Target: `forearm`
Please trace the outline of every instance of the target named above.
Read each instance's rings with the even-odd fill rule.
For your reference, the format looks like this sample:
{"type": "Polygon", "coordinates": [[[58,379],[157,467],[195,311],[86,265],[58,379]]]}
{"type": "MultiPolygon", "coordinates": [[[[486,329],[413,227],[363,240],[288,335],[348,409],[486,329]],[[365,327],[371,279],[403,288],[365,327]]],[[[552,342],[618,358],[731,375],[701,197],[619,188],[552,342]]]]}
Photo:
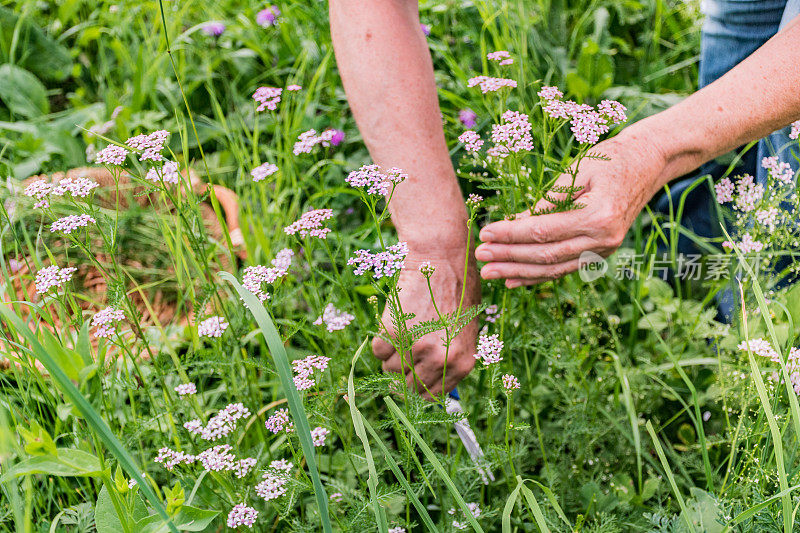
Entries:
{"type": "Polygon", "coordinates": [[[400,167],[410,178],[396,189],[390,207],[400,238],[408,242],[411,249],[463,247],[466,240],[466,212],[445,142],[430,53],[420,28],[416,2],[407,0],[330,0],[331,32],[339,70],[351,109],[373,161],[384,168],[400,167]]]}
{"type": "Polygon", "coordinates": [[[679,104],[641,121],[626,129],[629,135],[657,144],[664,160],[664,170],[657,181],[649,185],[653,193],[672,179],[695,169],[702,164],[745,143],[758,139],[800,118],[800,16],[748,58],[715,82],[700,90],[679,104]]]}

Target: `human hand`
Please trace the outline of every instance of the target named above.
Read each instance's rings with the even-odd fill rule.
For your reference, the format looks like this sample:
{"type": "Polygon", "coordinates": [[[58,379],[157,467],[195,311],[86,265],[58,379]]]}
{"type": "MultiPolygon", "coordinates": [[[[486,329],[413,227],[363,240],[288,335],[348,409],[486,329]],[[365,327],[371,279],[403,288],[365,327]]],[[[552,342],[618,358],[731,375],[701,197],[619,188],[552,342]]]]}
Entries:
{"type": "MultiPolygon", "coordinates": [[[[585,159],[581,161],[575,184],[584,187],[575,197],[584,208],[566,212],[532,216],[528,211],[521,213],[515,220],[494,222],[484,227],[479,234],[483,243],[476,249],[475,258],[488,263],[480,271],[484,279],[506,278],[506,287],[511,288],[539,283],[561,277],[579,269],[581,254],[588,251],[607,257],[620,246],[626,233],[636,216],[661,185],[666,163],[656,144],[649,142],[644,136],[626,135],[624,131],[618,136],[598,144],[591,152],[607,155],[611,160],[585,159]]],[[[571,175],[562,175],[555,183],[567,186],[571,183],[571,175]]],[[[541,201],[537,209],[550,206],[549,202],[541,201]]]]}
{"type": "MultiPolygon", "coordinates": [[[[471,371],[475,363],[474,357],[478,327],[475,319],[452,340],[448,351],[444,345],[445,332],[441,330],[423,336],[413,346],[413,372],[407,353],[405,362],[392,345],[377,336],[372,343],[374,355],[383,361],[384,371],[404,374],[409,386],[419,391],[427,398],[441,393],[444,374],[444,390],[449,392],[471,371]]],[[[444,253],[440,251],[427,254],[412,250],[407,258],[399,279],[399,297],[403,312],[416,314],[409,325],[438,318],[436,307],[443,315],[458,310],[462,292],[465,256],[468,250],[463,246],[444,253]],[[417,270],[426,260],[436,269],[431,278],[431,287],[436,305],[434,309],[425,277],[417,270]]],[[[470,260],[462,311],[480,302],[480,287],[477,271],[474,262],[470,260]]],[[[384,310],[382,321],[385,333],[391,336],[395,334],[388,308],[384,310]]]]}

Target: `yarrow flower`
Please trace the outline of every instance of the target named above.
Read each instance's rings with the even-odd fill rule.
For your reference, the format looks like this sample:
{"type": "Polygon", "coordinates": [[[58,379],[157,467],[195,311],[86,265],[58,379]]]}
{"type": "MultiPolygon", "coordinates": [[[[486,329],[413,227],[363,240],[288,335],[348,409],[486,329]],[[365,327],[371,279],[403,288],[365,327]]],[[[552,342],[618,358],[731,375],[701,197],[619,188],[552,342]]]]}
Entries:
{"type": "MultiPolygon", "coordinates": [[[[472,503],[467,503],[467,506],[470,513],[474,518],[478,518],[481,514],[481,510],[478,504],[474,502],[472,503]]],[[[463,521],[454,519],[452,523],[453,527],[459,530],[466,530],[468,526],[468,522],[465,518],[463,521]]],[[[448,512],[452,517],[457,513],[455,508],[451,508],[448,512]]],[[[463,511],[461,513],[463,516],[463,511]]]]}
{"type": "Polygon", "coordinates": [[[407,243],[403,242],[390,246],[384,251],[373,254],[367,250],[356,250],[353,257],[348,260],[348,265],[355,266],[354,273],[360,275],[368,271],[372,270],[374,279],[380,279],[384,277],[390,277],[397,273],[403,268],[405,258],[409,252],[407,243]]]}
{"type": "Polygon", "coordinates": [[[160,464],[169,471],[173,471],[174,467],[180,464],[184,464],[188,465],[193,463],[197,460],[196,456],[173,450],[167,447],[161,447],[159,450],[157,455],[153,461],[160,464]]]}
{"type": "Polygon", "coordinates": [[[293,147],[293,154],[298,155],[302,153],[310,153],[314,147],[322,142],[322,139],[317,134],[316,130],[312,129],[300,134],[293,147]]]}
{"type": "Polygon", "coordinates": [[[258,25],[264,28],[267,28],[276,24],[277,20],[281,13],[279,7],[272,5],[258,12],[256,16],[256,21],[258,25]]]}
{"type": "Polygon", "coordinates": [[[282,431],[289,433],[294,432],[294,425],[290,418],[288,410],[284,408],[283,409],[279,409],[265,421],[265,427],[274,434],[280,433],[282,431]]]}
{"type": "Polygon", "coordinates": [[[600,114],[604,115],[615,125],[620,124],[627,121],[626,108],[625,106],[618,102],[613,100],[603,100],[597,105],[597,110],[600,114]]]}
{"type": "Polygon", "coordinates": [[[499,62],[499,65],[508,65],[513,64],[513,60],[510,55],[508,51],[495,51],[487,54],[487,59],[499,62]]]}
{"type": "Polygon", "coordinates": [[[250,172],[254,182],[262,181],[267,177],[273,174],[279,170],[276,164],[269,163],[265,163],[255,168],[250,172]]]}
{"type": "MultiPolygon", "coordinates": [[[[743,254],[752,253],[757,253],[763,250],[764,246],[764,243],[757,241],[748,233],[742,236],[742,240],[738,243],[736,245],[743,254]]],[[[729,249],[733,249],[733,244],[729,241],[724,241],[722,244],[723,247],[729,249]]]]}
{"type": "Polygon", "coordinates": [[[340,492],[334,492],[336,493],[332,493],[329,497],[330,500],[336,503],[340,503],[343,499],[343,494],[340,492]]]}
{"type": "Polygon", "coordinates": [[[61,218],[53,222],[50,227],[50,231],[53,232],[60,231],[66,234],[68,234],[80,227],[87,227],[89,223],[96,223],[95,219],[89,215],[85,214],[79,215],[69,215],[61,218]]]}
{"type": "Polygon", "coordinates": [[[757,205],[763,197],[764,193],[764,186],[755,182],[753,176],[749,175],[743,175],[738,181],[736,189],[737,194],[735,208],[743,212],[749,212],[755,210],[757,205]]]}
{"type": "Polygon", "coordinates": [[[193,420],[185,423],[184,426],[190,433],[200,436],[203,440],[214,441],[226,436],[233,432],[236,429],[238,420],[250,417],[251,412],[241,403],[233,403],[218,411],[209,421],[205,426],[198,420],[193,420]]]}
{"type": "Polygon", "coordinates": [[[229,444],[221,444],[205,450],[197,455],[196,459],[203,467],[206,471],[215,472],[231,470],[234,466],[236,458],[231,452],[232,448],[229,444]]]}
{"type": "Polygon", "coordinates": [[[293,380],[298,391],[306,390],[314,386],[315,382],[312,378],[316,371],[322,372],[327,368],[330,358],[325,356],[310,355],[305,358],[292,361],[292,366],[295,373],[293,380]]]}
{"type": "Polygon", "coordinates": [[[514,376],[510,374],[504,374],[502,377],[503,388],[508,392],[519,389],[520,385],[519,380],[514,376]]]}
{"type": "Polygon", "coordinates": [[[123,165],[129,151],[122,147],[112,144],[103,149],[96,154],[95,159],[95,164],[107,164],[117,166],[123,165]]]}
{"type": "Polygon", "coordinates": [[[272,284],[279,279],[287,275],[294,252],[290,249],[286,248],[279,251],[271,262],[272,267],[268,267],[261,265],[249,266],[244,271],[242,283],[243,287],[250,291],[262,301],[266,300],[271,296],[262,287],[263,283],[272,284]]]}
{"type": "Polygon", "coordinates": [[[486,315],[486,321],[491,323],[495,323],[499,314],[499,308],[497,304],[492,304],[487,307],[484,311],[486,315]]]}
{"type": "Polygon", "coordinates": [[[55,183],[51,183],[44,179],[37,180],[31,183],[23,190],[23,194],[29,197],[35,198],[38,202],[34,204],[34,208],[45,208],[49,207],[49,196],[62,196],[69,194],[74,197],[85,197],[89,195],[91,191],[98,187],[97,183],[85,177],[67,177],[55,183]]]}
{"type": "Polygon", "coordinates": [[[601,135],[609,132],[609,126],[607,117],[595,111],[584,111],[573,115],[570,124],[570,129],[578,142],[584,144],[594,144],[598,142],[601,135]]]}
{"type": "Polygon", "coordinates": [[[169,131],[159,130],[149,134],[143,134],[137,135],[126,140],[125,144],[134,149],[142,152],[139,158],[140,161],[162,161],[163,157],[161,153],[170,135],[169,131]]]}
{"type": "Polygon", "coordinates": [[[768,170],[771,177],[787,185],[793,183],[794,179],[794,172],[789,163],[779,161],[778,156],[772,156],[770,157],[764,157],[761,164],[764,169],[768,170]]]}
{"type": "Polygon", "coordinates": [[[240,526],[251,528],[257,519],[259,514],[257,510],[248,506],[244,503],[236,504],[229,513],[226,523],[229,528],[236,528],[240,526]]]}
{"type": "Polygon", "coordinates": [[[799,120],[792,123],[789,135],[790,139],[797,140],[800,136],[800,120],[799,120]]]}
{"type": "Polygon", "coordinates": [[[323,427],[316,427],[310,431],[313,443],[315,447],[319,447],[324,446],[328,434],[330,433],[329,430],[323,427]]]}
{"type": "Polygon", "coordinates": [[[557,100],[563,97],[563,93],[556,87],[552,86],[542,86],[542,88],[538,91],[537,95],[541,98],[548,101],[553,100],[557,100]]]}
{"type": "Polygon", "coordinates": [[[178,163],[168,160],[163,163],[160,169],[154,168],[149,169],[145,177],[148,180],[155,182],[162,180],[166,183],[176,184],[180,182],[181,177],[179,171],[178,163]]]}
{"type": "Polygon", "coordinates": [[[765,340],[762,338],[757,338],[740,342],[737,348],[742,351],[750,351],[756,355],[767,358],[777,363],[780,363],[780,356],[776,350],[772,346],[770,342],[765,340]]]}
{"type": "Polygon", "coordinates": [[[100,338],[106,338],[112,336],[116,331],[116,327],[115,322],[121,321],[125,318],[124,311],[113,307],[109,306],[95,314],[92,319],[92,326],[97,327],[95,334],[95,337],[100,338]]]}
{"type": "Polygon", "coordinates": [[[408,177],[401,169],[394,167],[383,173],[378,165],[365,165],[355,171],[350,172],[345,181],[351,186],[355,188],[365,188],[368,194],[375,195],[387,195],[393,187],[402,182],[408,177]]]}
{"type": "Polygon", "coordinates": [[[302,90],[302,86],[295,84],[289,84],[285,89],[286,91],[293,92],[302,90]]]}
{"type": "Polygon", "coordinates": [[[290,472],[293,467],[293,463],[284,459],[274,460],[270,462],[269,468],[274,470],[286,472],[286,473],[290,472]]]}
{"type": "Polygon", "coordinates": [[[418,268],[419,272],[424,276],[428,278],[433,275],[435,271],[435,267],[428,261],[424,261],[418,268]]]}
{"type": "Polygon", "coordinates": [[[502,158],[512,152],[529,151],[533,149],[533,142],[531,134],[532,126],[528,119],[528,115],[509,110],[502,114],[503,123],[493,125],[492,128],[491,138],[495,146],[487,152],[489,155],[502,158]]]}
{"type": "Polygon", "coordinates": [[[260,112],[266,109],[273,111],[276,109],[281,100],[282,89],[273,87],[259,87],[255,92],[252,97],[259,104],[256,110],[260,112]]]}
{"type": "Polygon", "coordinates": [[[35,289],[38,294],[44,294],[55,288],[59,288],[65,283],[69,282],[77,269],[73,267],[69,267],[61,268],[57,265],[53,265],[39,270],[36,275],[35,282],[35,289]]]}
{"type": "Polygon", "coordinates": [[[474,153],[478,152],[484,143],[479,134],[472,130],[467,130],[461,134],[458,138],[459,142],[463,143],[467,152],[474,153]]]}
{"type": "Polygon", "coordinates": [[[477,348],[477,353],[474,354],[474,358],[480,360],[487,366],[491,364],[496,363],[502,360],[500,353],[503,348],[504,344],[499,338],[498,334],[492,335],[480,335],[477,348]]]}
{"type": "Polygon", "coordinates": [[[245,458],[234,462],[229,469],[239,479],[243,478],[250,472],[257,462],[255,458],[245,458]]]}
{"type": "Polygon", "coordinates": [[[517,88],[517,83],[515,80],[503,78],[497,78],[486,76],[476,76],[468,80],[468,87],[479,86],[483,94],[500,90],[504,88],[517,88]]]}
{"type": "Polygon", "coordinates": [[[544,113],[554,119],[562,119],[567,120],[582,112],[592,111],[592,107],[585,104],[578,104],[575,102],[570,100],[566,101],[556,100],[550,100],[543,108],[544,113]]]}
{"type": "Polygon", "coordinates": [[[341,144],[345,137],[345,132],[342,130],[329,128],[322,132],[320,136],[320,144],[325,147],[333,146],[337,146],[341,144]]]}
{"type": "Polygon", "coordinates": [[[779,210],[774,207],[770,208],[756,211],[755,216],[757,222],[766,227],[770,229],[774,228],[777,224],[778,220],[779,210]]]}
{"type": "Polygon", "coordinates": [[[466,108],[460,110],[458,116],[459,120],[465,128],[473,128],[477,123],[477,115],[472,109],[466,108]]]}
{"type": "Polygon", "coordinates": [[[477,207],[484,199],[483,197],[477,194],[471,193],[473,194],[469,194],[465,202],[467,206],[472,207],[477,207]]]}
{"type": "Polygon", "coordinates": [[[407,533],[405,528],[398,526],[396,526],[388,529],[388,533],[407,533]]]}
{"type": "Polygon", "coordinates": [[[221,337],[223,333],[229,326],[226,320],[221,316],[212,316],[202,321],[198,326],[198,336],[203,337],[210,337],[217,338],[221,337]]]}
{"type": "Polygon", "coordinates": [[[348,313],[337,309],[333,304],[330,303],[326,305],[321,316],[316,319],[313,323],[315,325],[325,325],[328,332],[332,332],[342,330],[351,323],[355,316],[348,313]]]}
{"type": "Polygon", "coordinates": [[[263,480],[255,486],[255,491],[257,495],[267,501],[275,499],[285,494],[287,490],[285,486],[287,482],[286,476],[278,472],[272,471],[268,471],[263,476],[263,480]]]}
{"type": "Polygon", "coordinates": [[[202,28],[203,33],[209,36],[213,37],[217,37],[221,36],[224,32],[226,28],[225,24],[221,22],[217,21],[211,21],[204,24],[202,28]]]}
{"type": "Polygon", "coordinates": [[[309,236],[324,239],[331,230],[322,226],[323,222],[333,217],[333,213],[332,209],[312,209],[303,214],[298,220],[284,228],[284,232],[288,235],[293,235],[298,234],[302,238],[309,236]]]}
{"type": "Polygon", "coordinates": [[[721,204],[728,202],[733,201],[733,193],[735,189],[735,185],[733,183],[729,178],[726,177],[718,181],[714,186],[716,195],[717,202],[721,204]]]}
{"type": "Polygon", "coordinates": [[[195,383],[184,383],[179,385],[174,388],[175,392],[180,396],[194,395],[197,391],[195,383]]]}

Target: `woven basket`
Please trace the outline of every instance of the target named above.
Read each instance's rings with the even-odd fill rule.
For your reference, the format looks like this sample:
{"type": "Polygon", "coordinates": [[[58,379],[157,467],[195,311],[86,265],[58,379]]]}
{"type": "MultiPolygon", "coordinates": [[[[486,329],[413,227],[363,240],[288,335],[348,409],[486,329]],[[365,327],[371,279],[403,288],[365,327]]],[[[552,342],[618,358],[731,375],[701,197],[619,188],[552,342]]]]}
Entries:
{"type": "MultiPolygon", "coordinates": [[[[134,202],[142,206],[149,206],[164,211],[164,206],[156,203],[156,195],[148,192],[146,187],[132,180],[129,174],[123,173],[116,184],[113,175],[105,168],[99,167],[75,168],[48,176],[34,176],[22,182],[20,190],[35,180],[45,179],[56,182],[62,179],[85,177],[98,183],[93,202],[100,207],[126,209],[134,202]],[[120,193],[117,200],[117,189],[120,193]]],[[[177,304],[160,290],[151,291],[146,303],[137,291],[130,295],[140,315],[140,323],[144,326],[160,324],[186,325],[194,318],[190,315],[176,316],[177,304]]],[[[213,189],[222,209],[231,241],[238,256],[243,258],[245,254],[238,214],[238,198],[232,190],[213,184],[213,189]]],[[[104,279],[95,265],[83,263],[78,265],[72,278],[82,286],[81,293],[88,296],[87,300],[103,301],[107,287],[104,279]]],[[[223,243],[216,259],[223,270],[233,267],[230,257],[225,249],[223,229],[209,201],[199,204],[200,215],[210,238],[223,243]]],[[[23,266],[12,276],[12,284],[7,290],[11,300],[36,302],[39,298],[28,264],[33,265],[33,261],[23,261],[23,266]]],[[[188,175],[194,193],[200,195],[206,192],[208,185],[197,177],[190,169],[188,175]]],[[[31,327],[51,327],[35,313],[22,317],[32,322],[31,327]]],[[[146,267],[134,258],[125,258],[123,253],[121,259],[128,268],[146,267]]],[[[7,368],[11,363],[0,354],[0,368],[7,368]]],[[[82,299],[78,301],[83,309],[89,309],[92,304],[82,299]]],[[[110,258],[99,252],[96,256],[101,263],[110,258]]],[[[28,306],[22,306],[23,314],[28,310],[28,306]]],[[[6,294],[1,294],[0,298],[7,298],[6,294]]],[[[60,325],[55,316],[57,329],[60,325]]],[[[0,343],[0,353],[4,349],[0,343]]]]}

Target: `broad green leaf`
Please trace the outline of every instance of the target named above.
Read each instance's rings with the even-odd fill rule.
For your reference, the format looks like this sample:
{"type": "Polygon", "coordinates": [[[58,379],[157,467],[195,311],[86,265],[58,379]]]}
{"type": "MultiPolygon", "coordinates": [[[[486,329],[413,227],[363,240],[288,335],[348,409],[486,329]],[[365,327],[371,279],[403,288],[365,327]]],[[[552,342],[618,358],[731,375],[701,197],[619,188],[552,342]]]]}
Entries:
{"type": "Polygon", "coordinates": [[[58,448],[58,456],[35,456],[17,463],[9,469],[0,480],[0,482],[23,475],[40,474],[45,474],[53,476],[92,476],[99,475],[102,469],[98,457],[78,449],[68,448],[58,448]]]}
{"type": "Polygon", "coordinates": [[[71,73],[73,63],[68,49],[48,35],[28,18],[20,22],[19,17],[14,11],[6,7],[0,6],[0,37],[7,49],[11,40],[13,32],[17,26],[21,24],[15,64],[28,70],[42,80],[62,81],[71,73]]]}
{"type": "Polygon", "coordinates": [[[49,113],[49,103],[45,87],[33,74],[18,66],[9,64],[0,65],[0,99],[13,114],[27,118],[35,118],[49,113]]]}

